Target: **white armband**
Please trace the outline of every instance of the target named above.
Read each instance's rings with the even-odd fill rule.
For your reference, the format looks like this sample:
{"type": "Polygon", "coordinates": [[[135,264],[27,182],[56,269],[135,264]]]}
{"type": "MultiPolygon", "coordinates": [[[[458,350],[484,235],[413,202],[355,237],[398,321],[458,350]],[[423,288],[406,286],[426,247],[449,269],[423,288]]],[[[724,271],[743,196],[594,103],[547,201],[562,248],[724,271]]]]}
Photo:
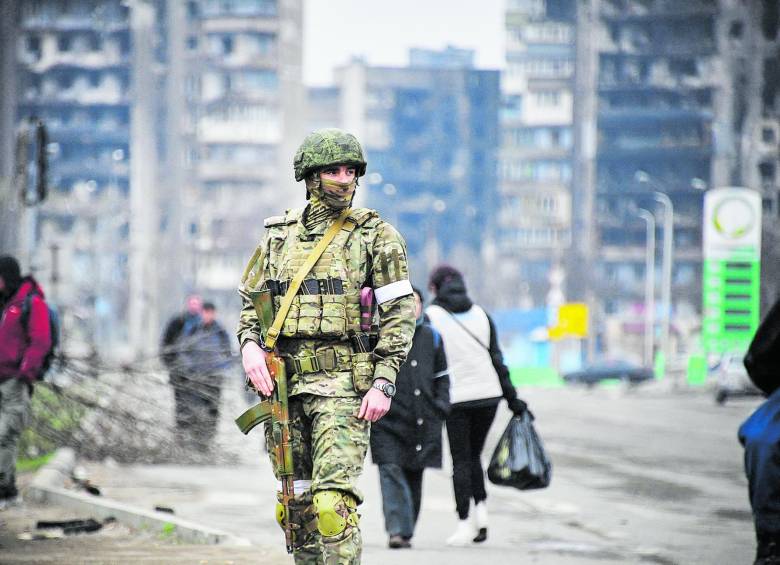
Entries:
{"type": "Polygon", "coordinates": [[[374,292],[376,297],[377,303],[380,304],[396,298],[413,294],[413,289],[409,279],[394,282],[379,288],[376,288],[374,292]]]}

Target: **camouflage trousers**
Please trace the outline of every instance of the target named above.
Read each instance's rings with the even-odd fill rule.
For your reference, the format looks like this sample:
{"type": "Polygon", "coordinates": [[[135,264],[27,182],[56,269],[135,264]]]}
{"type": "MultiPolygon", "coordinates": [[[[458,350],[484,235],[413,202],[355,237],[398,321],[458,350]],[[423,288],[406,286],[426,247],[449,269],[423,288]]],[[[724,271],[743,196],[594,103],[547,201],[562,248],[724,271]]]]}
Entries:
{"type": "MultiPolygon", "coordinates": [[[[317,516],[311,498],[319,492],[334,490],[354,498],[358,505],[364,498],[355,483],[362,471],[369,441],[370,423],[357,417],[361,401],[361,397],[325,397],[308,394],[302,394],[290,397],[289,406],[291,441],[293,445],[294,477],[296,484],[296,504],[304,515],[317,516]],[[298,485],[303,489],[299,494],[298,485]]],[[[294,551],[295,563],[299,565],[358,565],[361,559],[362,543],[359,526],[349,526],[340,534],[330,537],[323,536],[316,528],[298,530],[294,551]]],[[[265,429],[271,462],[275,469],[275,460],[271,430],[268,422],[265,429]]]]}
{"type": "Polygon", "coordinates": [[[12,378],[0,382],[0,498],[14,497],[16,493],[15,478],[15,471],[18,442],[29,417],[30,395],[30,389],[28,384],[20,379],[12,378]]]}

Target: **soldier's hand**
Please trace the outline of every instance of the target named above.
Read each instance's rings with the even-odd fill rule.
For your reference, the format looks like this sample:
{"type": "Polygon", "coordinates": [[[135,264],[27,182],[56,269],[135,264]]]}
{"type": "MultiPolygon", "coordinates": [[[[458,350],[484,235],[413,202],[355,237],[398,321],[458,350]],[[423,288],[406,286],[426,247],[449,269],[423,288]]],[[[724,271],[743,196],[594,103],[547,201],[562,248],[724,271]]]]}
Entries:
{"type": "Polygon", "coordinates": [[[390,410],[391,399],[386,396],[382,391],[372,388],[367,392],[363,398],[359,412],[358,418],[372,422],[376,422],[386,414],[390,410]]]}
{"type": "Polygon", "coordinates": [[[243,367],[248,378],[257,391],[267,397],[271,396],[274,388],[274,382],[268,370],[266,363],[266,352],[261,349],[259,345],[252,341],[248,341],[241,350],[243,367]]]}

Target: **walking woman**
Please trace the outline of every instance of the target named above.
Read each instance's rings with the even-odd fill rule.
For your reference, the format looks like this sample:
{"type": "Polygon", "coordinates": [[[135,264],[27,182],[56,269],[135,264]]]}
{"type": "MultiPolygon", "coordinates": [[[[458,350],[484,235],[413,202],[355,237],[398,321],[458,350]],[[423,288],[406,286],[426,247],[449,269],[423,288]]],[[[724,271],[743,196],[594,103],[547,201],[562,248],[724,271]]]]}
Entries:
{"type": "Polygon", "coordinates": [[[400,368],[396,381],[397,391],[389,411],[382,419],[372,424],[370,442],[373,462],[378,465],[386,529],[389,535],[388,546],[393,549],[410,547],[421,506],[424,468],[440,468],[442,464],[442,425],[449,411],[449,381],[445,354],[441,338],[424,317],[422,311],[423,298],[420,291],[414,287],[416,327],[411,349],[404,364],[400,368]]]}
{"type": "Polygon", "coordinates": [[[487,435],[502,397],[506,400],[511,411],[520,416],[527,408],[526,402],[519,399],[509,377],[509,371],[503,361],[494,323],[482,308],[470,301],[462,274],[452,266],[442,265],[433,270],[429,280],[429,288],[436,294],[433,303],[425,310],[431,323],[441,334],[446,352],[450,377],[450,391],[451,411],[446,421],[447,432],[453,464],[453,482],[456,505],[459,521],[454,534],[447,539],[447,544],[459,546],[482,542],[487,539],[488,517],[486,505],[486,494],[481,456],[487,435]],[[474,501],[474,522],[469,521],[471,500],[474,501]]]}

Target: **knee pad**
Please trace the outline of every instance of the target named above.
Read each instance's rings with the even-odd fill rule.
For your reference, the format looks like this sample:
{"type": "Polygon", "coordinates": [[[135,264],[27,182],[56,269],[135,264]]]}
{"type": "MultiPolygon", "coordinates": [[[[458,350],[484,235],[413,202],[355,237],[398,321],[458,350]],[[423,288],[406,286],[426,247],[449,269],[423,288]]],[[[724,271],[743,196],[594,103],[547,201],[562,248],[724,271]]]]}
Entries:
{"type": "Polygon", "coordinates": [[[317,526],[320,533],[326,537],[336,536],[344,532],[348,526],[358,526],[358,517],[356,513],[356,501],[351,495],[333,490],[325,490],[314,495],[313,501],[317,514],[318,522],[317,526]]]}

